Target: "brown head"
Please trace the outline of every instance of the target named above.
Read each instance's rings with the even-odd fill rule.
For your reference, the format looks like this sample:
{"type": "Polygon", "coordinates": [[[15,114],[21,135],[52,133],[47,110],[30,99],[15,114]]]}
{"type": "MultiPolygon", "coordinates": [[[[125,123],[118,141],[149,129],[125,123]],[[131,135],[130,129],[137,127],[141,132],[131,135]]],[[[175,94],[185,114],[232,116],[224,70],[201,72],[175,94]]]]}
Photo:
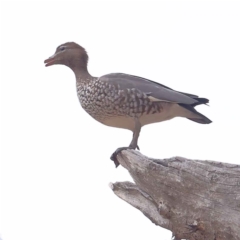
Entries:
{"type": "Polygon", "coordinates": [[[61,64],[67,66],[73,70],[74,71],[80,70],[80,69],[88,71],[87,70],[88,57],[87,53],[84,48],[77,44],[73,42],[67,42],[57,47],[55,54],[44,61],[46,67],[49,66],[57,64],[61,64]]]}

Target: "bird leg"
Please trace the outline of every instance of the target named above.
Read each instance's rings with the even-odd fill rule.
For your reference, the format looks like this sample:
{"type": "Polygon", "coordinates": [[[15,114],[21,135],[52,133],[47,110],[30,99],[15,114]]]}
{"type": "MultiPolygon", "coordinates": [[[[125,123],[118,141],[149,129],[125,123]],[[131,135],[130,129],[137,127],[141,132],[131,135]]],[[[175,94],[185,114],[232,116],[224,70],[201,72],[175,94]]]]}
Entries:
{"type": "Polygon", "coordinates": [[[134,149],[139,148],[137,143],[138,141],[138,140],[140,133],[141,129],[141,125],[138,119],[137,118],[133,119],[135,120],[135,125],[134,129],[133,136],[132,140],[129,146],[129,148],[130,148],[134,149]]]}
{"type": "Polygon", "coordinates": [[[116,149],[116,151],[111,155],[110,159],[113,161],[114,161],[115,166],[118,167],[119,165],[119,163],[117,159],[117,156],[121,151],[129,149],[135,149],[137,148],[139,150],[138,144],[137,144],[141,129],[141,125],[138,119],[136,118],[134,118],[134,128],[133,137],[131,142],[129,146],[130,147],[123,147],[116,149]]]}

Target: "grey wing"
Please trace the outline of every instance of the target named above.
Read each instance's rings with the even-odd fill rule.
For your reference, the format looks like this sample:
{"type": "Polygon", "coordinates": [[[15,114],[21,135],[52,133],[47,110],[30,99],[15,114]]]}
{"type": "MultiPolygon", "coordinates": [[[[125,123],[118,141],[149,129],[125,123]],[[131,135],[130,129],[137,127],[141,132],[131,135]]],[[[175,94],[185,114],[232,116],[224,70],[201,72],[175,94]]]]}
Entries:
{"type": "Polygon", "coordinates": [[[143,78],[131,75],[120,73],[111,73],[113,74],[108,74],[101,77],[100,76],[100,80],[108,83],[111,84],[120,86],[120,89],[130,89],[134,88],[148,95],[151,100],[154,101],[165,101],[169,102],[185,104],[189,105],[198,103],[198,102],[195,98],[199,97],[195,95],[178,92],[174,90],[156,82],[143,78]]]}

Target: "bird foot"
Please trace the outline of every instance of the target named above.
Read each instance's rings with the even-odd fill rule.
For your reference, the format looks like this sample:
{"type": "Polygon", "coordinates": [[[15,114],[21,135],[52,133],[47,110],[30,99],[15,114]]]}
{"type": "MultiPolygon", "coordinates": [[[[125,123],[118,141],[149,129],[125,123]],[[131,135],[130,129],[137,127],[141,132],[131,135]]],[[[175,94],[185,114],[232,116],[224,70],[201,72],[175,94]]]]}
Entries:
{"type": "Polygon", "coordinates": [[[116,149],[114,153],[112,154],[110,158],[114,163],[116,167],[116,169],[119,165],[119,161],[117,160],[117,156],[121,151],[129,149],[135,149],[131,147],[122,147],[117,149],[116,149]]]}

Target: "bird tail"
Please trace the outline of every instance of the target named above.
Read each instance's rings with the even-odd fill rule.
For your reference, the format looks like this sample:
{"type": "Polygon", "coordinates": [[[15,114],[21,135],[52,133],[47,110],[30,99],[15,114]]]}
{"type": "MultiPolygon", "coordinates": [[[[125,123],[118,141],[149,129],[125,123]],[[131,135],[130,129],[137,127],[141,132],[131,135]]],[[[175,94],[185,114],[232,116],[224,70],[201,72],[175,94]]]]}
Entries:
{"type": "Polygon", "coordinates": [[[201,104],[206,104],[210,101],[208,99],[204,98],[197,98],[195,99],[199,101],[200,102],[195,103],[191,105],[183,104],[178,104],[182,107],[188,110],[192,113],[193,113],[191,117],[186,117],[190,120],[201,124],[210,124],[212,121],[202,114],[197,111],[194,107],[201,104]]]}
{"type": "Polygon", "coordinates": [[[212,121],[205,116],[199,113],[197,114],[202,117],[200,118],[188,118],[189,120],[202,124],[210,124],[212,121]]]}
{"type": "Polygon", "coordinates": [[[191,105],[193,107],[198,106],[196,105],[206,104],[206,106],[208,102],[209,104],[209,100],[205,98],[193,98],[198,101],[198,102],[191,105]]]}

